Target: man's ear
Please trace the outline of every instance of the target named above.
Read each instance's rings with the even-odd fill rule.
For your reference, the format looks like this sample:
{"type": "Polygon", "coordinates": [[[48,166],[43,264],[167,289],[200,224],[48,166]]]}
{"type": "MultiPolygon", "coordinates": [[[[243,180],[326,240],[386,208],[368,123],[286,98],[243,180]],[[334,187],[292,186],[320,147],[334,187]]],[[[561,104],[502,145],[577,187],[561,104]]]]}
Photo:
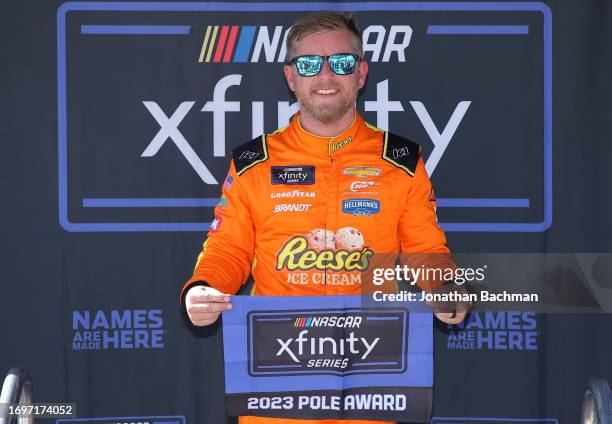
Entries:
{"type": "Polygon", "coordinates": [[[285,65],[283,70],[287,81],[287,83],[292,92],[296,90],[294,88],[295,86],[293,78],[294,77],[292,73],[291,66],[289,65],[285,65]]]}
{"type": "Polygon", "coordinates": [[[360,89],[364,86],[366,79],[366,78],[368,71],[368,64],[365,60],[363,60],[358,63],[360,71],[359,74],[359,89],[360,89]]]}

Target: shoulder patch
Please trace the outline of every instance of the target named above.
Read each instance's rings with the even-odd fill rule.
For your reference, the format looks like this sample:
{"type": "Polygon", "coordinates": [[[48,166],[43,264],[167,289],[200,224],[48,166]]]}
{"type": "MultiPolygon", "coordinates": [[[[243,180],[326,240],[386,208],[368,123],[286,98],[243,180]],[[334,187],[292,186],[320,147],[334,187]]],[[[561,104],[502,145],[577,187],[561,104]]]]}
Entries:
{"type": "Polygon", "coordinates": [[[404,170],[411,176],[413,176],[416,169],[417,163],[421,153],[421,148],[418,144],[400,136],[384,131],[384,142],[382,156],[383,159],[404,170]]]}
{"type": "Polygon", "coordinates": [[[267,144],[265,134],[241,145],[232,151],[232,157],[236,171],[239,176],[257,164],[266,161],[268,158],[267,144]]]}

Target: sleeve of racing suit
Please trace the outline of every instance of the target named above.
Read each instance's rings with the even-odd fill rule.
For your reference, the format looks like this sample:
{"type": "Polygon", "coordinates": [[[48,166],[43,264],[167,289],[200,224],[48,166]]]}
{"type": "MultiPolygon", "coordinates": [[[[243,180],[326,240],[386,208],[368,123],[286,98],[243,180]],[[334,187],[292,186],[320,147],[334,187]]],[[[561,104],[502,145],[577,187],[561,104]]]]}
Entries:
{"type": "Polygon", "coordinates": [[[405,206],[399,223],[400,255],[401,262],[413,269],[441,270],[438,272],[431,272],[428,277],[424,278],[422,273],[416,282],[422,290],[431,291],[445,282],[445,278],[439,278],[445,269],[454,271],[456,267],[451,258],[444,232],[439,226],[437,222],[435,198],[433,194],[432,185],[426,171],[422,157],[419,157],[409,190],[405,206]]]}
{"type": "Polygon", "coordinates": [[[186,282],[181,291],[180,299],[184,299],[186,291],[190,288],[204,283],[226,294],[235,294],[245,282],[250,274],[254,255],[254,227],[251,214],[246,203],[242,178],[237,175],[233,161],[230,164],[228,176],[222,188],[222,199],[215,208],[215,227],[211,226],[201,252],[198,257],[192,277],[186,282]]]}

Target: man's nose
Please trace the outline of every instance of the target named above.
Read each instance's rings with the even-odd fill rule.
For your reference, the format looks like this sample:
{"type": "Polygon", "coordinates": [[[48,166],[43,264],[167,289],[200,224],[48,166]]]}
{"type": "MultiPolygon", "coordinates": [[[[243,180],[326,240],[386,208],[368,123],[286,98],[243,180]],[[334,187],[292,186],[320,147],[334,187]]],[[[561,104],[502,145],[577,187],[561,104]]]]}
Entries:
{"type": "Polygon", "coordinates": [[[336,75],[335,74],[331,69],[327,60],[325,60],[323,64],[322,68],[319,74],[317,75],[323,78],[332,78],[336,75]]]}

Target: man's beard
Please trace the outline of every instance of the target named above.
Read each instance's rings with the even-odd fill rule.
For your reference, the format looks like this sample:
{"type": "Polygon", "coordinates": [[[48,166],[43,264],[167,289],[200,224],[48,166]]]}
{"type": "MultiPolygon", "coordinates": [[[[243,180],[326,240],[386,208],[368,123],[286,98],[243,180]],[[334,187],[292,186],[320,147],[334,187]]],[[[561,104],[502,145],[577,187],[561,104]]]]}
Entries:
{"type": "MultiPolygon", "coordinates": [[[[330,124],[336,122],[344,116],[349,111],[354,107],[357,95],[357,87],[353,96],[349,95],[341,95],[341,101],[333,104],[318,104],[312,100],[311,102],[312,97],[305,96],[305,97],[296,92],[296,97],[300,104],[300,109],[313,117],[322,124],[330,124]]],[[[314,97],[317,94],[313,94],[314,97]]]]}

